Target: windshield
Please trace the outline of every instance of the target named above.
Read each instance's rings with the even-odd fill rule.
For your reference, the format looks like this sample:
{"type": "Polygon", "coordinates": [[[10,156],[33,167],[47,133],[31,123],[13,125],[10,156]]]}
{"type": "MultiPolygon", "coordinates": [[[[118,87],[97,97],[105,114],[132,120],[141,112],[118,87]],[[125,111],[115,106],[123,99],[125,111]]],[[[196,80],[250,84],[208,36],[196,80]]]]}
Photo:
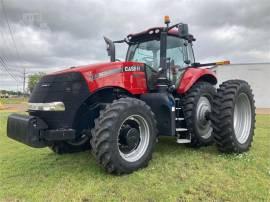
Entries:
{"type": "MultiPolygon", "coordinates": [[[[127,61],[131,61],[142,62],[146,64],[148,66],[157,71],[160,65],[160,41],[158,40],[150,40],[152,41],[148,41],[134,44],[129,47],[129,50],[127,56],[127,61]]],[[[194,63],[194,57],[190,57],[190,54],[187,54],[190,52],[191,46],[186,40],[177,37],[169,36],[168,35],[167,42],[167,58],[170,58],[171,63],[175,66],[177,66],[179,70],[180,69],[187,67],[188,59],[190,63],[194,63]]]]}

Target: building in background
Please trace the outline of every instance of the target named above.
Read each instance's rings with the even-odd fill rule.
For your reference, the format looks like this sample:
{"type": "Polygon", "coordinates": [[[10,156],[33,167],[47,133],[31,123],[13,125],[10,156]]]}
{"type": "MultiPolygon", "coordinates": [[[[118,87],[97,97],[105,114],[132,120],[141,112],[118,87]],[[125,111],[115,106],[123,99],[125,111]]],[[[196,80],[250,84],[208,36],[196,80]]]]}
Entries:
{"type": "Polygon", "coordinates": [[[219,81],[218,85],[224,81],[231,79],[240,79],[248,81],[252,88],[255,96],[255,104],[257,108],[270,108],[270,63],[262,63],[254,64],[236,64],[217,66],[213,67],[213,69],[216,73],[219,81]]]}

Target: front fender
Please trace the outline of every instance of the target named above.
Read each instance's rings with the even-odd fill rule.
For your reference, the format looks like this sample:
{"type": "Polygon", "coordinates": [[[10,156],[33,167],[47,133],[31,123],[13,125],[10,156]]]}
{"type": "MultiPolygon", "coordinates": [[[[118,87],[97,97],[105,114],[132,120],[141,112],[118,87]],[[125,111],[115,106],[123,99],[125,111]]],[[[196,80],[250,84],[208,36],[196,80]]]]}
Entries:
{"type": "Polygon", "coordinates": [[[179,88],[178,86],[177,91],[179,94],[183,94],[185,93],[199,80],[207,81],[208,82],[214,85],[217,83],[217,79],[215,74],[212,70],[208,69],[194,68],[188,68],[184,73],[180,81],[179,88]]]}

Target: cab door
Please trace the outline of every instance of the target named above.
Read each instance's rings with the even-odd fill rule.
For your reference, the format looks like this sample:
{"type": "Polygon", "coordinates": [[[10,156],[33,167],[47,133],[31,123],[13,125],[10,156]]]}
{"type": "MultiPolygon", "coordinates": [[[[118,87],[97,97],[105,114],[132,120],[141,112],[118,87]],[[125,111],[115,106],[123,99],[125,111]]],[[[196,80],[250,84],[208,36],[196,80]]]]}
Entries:
{"type": "Polygon", "coordinates": [[[169,78],[176,87],[178,87],[182,76],[185,70],[189,65],[190,64],[194,63],[194,59],[192,47],[191,43],[188,43],[188,41],[184,39],[176,37],[169,36],[167,42],[167,58],[169,58],[170,62],[170,67],[167,73],[168,78],[169,78]]]}

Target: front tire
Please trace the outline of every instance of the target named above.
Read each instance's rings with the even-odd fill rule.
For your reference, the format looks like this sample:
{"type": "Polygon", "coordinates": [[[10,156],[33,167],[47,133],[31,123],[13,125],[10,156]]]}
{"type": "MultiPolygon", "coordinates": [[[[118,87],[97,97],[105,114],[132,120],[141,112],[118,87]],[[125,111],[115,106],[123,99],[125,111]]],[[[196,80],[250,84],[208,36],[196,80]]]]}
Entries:
{"type": "Polygon", "coordinates": [[[218,148],[221,152],[231,153],[229,152],[241,153],[249,150],[253,139],[255,126],[255,114],[254,97],[251,89],[248,83],[242,80],[230,80],[221,84],[217,92],[215,100],[214,108],[212,116],[214,129],[213,132],[215,141],[218,148]]]}
{"type": "Polygon", "coordinates": [[[130,173],[140,168],[147,166],[151,158],[156,138],[157,131],[156,130],[156,123],[154,115],[149,106],[143,101],[133,98],[121,98],[108,105],[100,114],[100,117],[95,120],[95,126],[92,132],[93,135],[91,141],[92,150],[97,161],[107,172],[115,174],[123,174],[130,173]]]}

